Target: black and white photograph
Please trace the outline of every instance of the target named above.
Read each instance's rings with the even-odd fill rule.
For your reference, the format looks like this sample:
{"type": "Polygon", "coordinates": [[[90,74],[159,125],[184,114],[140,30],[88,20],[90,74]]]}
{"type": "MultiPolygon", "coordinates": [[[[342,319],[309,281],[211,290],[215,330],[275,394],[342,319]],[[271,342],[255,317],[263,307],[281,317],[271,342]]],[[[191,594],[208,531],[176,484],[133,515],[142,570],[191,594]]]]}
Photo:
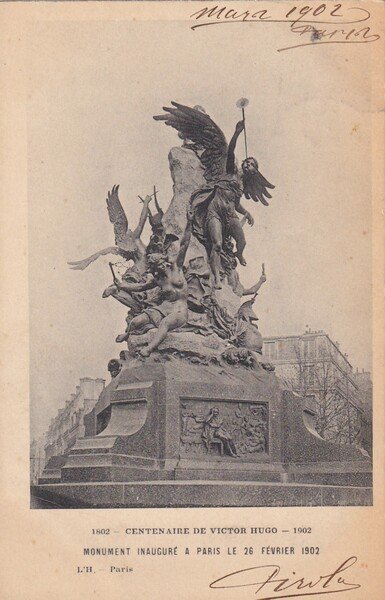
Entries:
{"type": "Polygon", "coordinates": [[[175,21],[162,26],[148,21],[138,23],[38,23],[30,32],[28,114],[28,153],[30,326],[31,504],[33,508],[70,508],[371,505],[372,499],[372,390],[370,73],[363,69],[365,53],[351,61],[344,48],[330,50],[302,48],[273,53],[240,24],[240,46],[219,44],[225,33],[220,27],[192,30],[175,21]],[[43,41],[47,57],[41,62],[40,46],[43,41]],[[345,84],[360,75],[355,87],[345,84]]]}

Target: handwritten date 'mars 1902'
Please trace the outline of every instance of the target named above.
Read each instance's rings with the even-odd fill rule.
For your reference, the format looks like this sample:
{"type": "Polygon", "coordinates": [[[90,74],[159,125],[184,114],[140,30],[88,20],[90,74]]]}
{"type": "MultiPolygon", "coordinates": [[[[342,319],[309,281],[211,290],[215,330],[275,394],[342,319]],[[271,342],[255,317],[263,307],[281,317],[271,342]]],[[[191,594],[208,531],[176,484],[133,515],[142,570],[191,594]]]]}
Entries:
{"type": "Polygon", "coordinates": [[[210,5],[200,9],[191,14],[190,18],[197,22],[190,28],[194,30],[204,27],[215,25],[250,23],[281,23],[289,25],[291,32],[299,37],[298,43],[277,50],[278,52],[308,46],[331,44],[357,44],[370,43],[379,40],[381,36],[373,31],[369,23],[371,16],[370,11],[360,6],[350,6],[346,7],[342,4],[320,3],[312,3],[312,6],[304,5],[295,5],[288,9],[275,2],[266,9],[259,6],[258,10],[243,8],[232,8],[225,5],[210,5]]]}
{"type": "Polygon", "coordinates": [[[348,559],[325,575],[319,575],[311,580],[294,572],[288,577],[282,577],[280,573],[281,569],[278,565],[266,565],[253,567],[228,573],[212,582],[209,586],[212,589],[252,588],[254,600],[273,600],[295,598],[307,596],[314,596],[319,597],[325,594],[333,594],[352,591],[361,588],[360,584],[346,581],[346,573],[357,561],[357,557],[353,556],[348,559]]]}

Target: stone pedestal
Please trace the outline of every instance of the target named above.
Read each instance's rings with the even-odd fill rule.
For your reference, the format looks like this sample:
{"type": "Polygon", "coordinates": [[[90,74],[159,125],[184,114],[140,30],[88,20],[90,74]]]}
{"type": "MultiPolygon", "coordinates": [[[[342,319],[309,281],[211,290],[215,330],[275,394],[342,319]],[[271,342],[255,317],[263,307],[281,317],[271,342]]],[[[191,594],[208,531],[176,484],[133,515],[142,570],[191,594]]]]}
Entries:
{"type": "Polygon", "coordinates": [[[209,358],[192,361],[190,357],[170,353],[165,355],[157,354],[143,362],[138,359],[129,360],[120,373],[103,391],[94,409],[85,419],[86,437],[78,440],[60,467],[60,478],[47,480],[45,473],[35,491],[41,497],[50,497],[63,506],[215,506],[287,505],[327,503],[346,504],[347,488],[360,490],[351,496],[359,504],[370,504],[371,467],[369,459],[360,449],[349,446],[339,446],[323,440],[316,434],[304,412],[301,398],[282,389],[274,373],[266,371],[259,365],[253,369],[240,365],[222,365],[209,358]],[[300,499],[293,497],[300,492],[300,499]]]}

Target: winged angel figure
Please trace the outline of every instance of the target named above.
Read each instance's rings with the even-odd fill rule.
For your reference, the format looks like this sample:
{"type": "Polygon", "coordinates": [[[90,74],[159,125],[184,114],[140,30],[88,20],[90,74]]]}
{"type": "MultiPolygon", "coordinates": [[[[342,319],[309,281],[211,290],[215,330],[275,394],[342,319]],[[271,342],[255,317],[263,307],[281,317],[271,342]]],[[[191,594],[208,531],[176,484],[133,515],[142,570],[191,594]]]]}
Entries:
{"type": "Polygon", "coordinates": [[[149,212],[149,204],[151,200],[151,196],[146,196],[143,202],[143,208],[139,220],[138,226],[133,231],[129,229],[126,215],[121,203],[118,195],[119,185],[115,185],[107,195],[106,203],[110,220],[114,227],[115,241],[115,246],[109,246],[82,260],[68,263],[72,269],[79,270],[83,270],[102,255],[113,254],[119,255],[126,260],[133,260],[136,271],[141,275],[146,269],[146,247],[140,238],[149,212]]]}
{"type": "Polygon", "coordinates": [[[255,158],[246,156],[242,163],[242,174],[239,173],[235,159],[235,148],[239,136],[245,128],[245,119],[237,123],[234,134],[228,144],[222,131],[200,106],[193,108],[171,101],[172,107],[163,107],[165,114],[154,116],[154,120],[160,120],[177,130],[181,138],[193,142],[188,146],[193,149],[199,157],[202,164],[207,185],[193,193],[191,200],[193,215],[192,231],[196,238],[205,246],[214,278],[214,285],[217,289],[221,288],[221,255],[226,254],[226,247],[233,237],[236,243],[235,255],[241,265],[246,265],[243,253],[246,243],[242,225],[236,213],[243,215],[251,226],[254,222],[252,216],[240,203],[242,195],[266,206],[271,196],[267,188],[274,189],[273,185],[266,180],[260,172],[255,158]]]}

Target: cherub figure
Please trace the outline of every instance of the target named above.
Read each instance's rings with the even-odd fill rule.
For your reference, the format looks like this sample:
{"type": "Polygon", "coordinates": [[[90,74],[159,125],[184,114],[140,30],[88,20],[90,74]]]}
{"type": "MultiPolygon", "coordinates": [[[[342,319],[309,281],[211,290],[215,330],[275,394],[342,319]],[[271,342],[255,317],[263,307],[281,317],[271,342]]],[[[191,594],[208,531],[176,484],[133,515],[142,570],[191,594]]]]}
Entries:
{"type": "Polygon", "coordinates": [[[225,252],[225,243],[227,238],[233,238],[236,243],[235,255],[241,265],[246,264],[243,254],[246,242],[238,214],[245,216],[249,224],[253,225],[253,218],[240,202],[242,195],[268,206],[267,198],[272,197],[266,188],[275,188],[259,173],[257,161],[252,157],[247,157],[242,163],[242,176],[239,175],[235,160],[235,149],[238,138],[245,126],[244,120],[237,123],[235,131],[228,146],[222,131],[207,114],[196,109],[172,102],[173,108],[164,107],[166,114],[155,116],[155,120],[163,120],[166,124],[175,128],[184,139],[191,140],[201,152],[197,153],[205,170],[204,175],[208,185],[194,193],[191,198],[191,206],[193,213],[192,231],[199,241],[205,246],[214,278],[214,288],[221,288],[221,253],[225,252]]]}
{"type": "Polygon", "coordinates": [[[145,246],[140,238],[148,215],[148,208],[151,200],[151,196],[146,196],[137,227],[133,230],[129,229],[126,215],[119,199],[119,185],[114,185],[111,191],[108,192],[106,202],[110,221],[113,223],[115,236],[115,246],[107,247],[82,260],[68,263],[72,269],[79,270],[83,270],[100,257],[110,253],[122,256],[126,260],[133,260],[135,269],[138,273],[144,273],[146,269],[146,263],[145,246]]]}
{"type": "Polygon", "coordinates": [[[187,322],[188,314],[187,303],[188,289],[186,280],[183,271],[183,265],[191,236],[191,226],[192,214],[189,210],[185,231],[182,237],[178,253],[174,257],[169,250],[167,255],[159,253],[154,253],[147,255],[148,270],[145,283],[132,283],[120,282],[116,279],[114,283],[118,289],[129,293],[144,291],[159,287],[159,294],[157,304],[144,309],[142,313],[134,317],[129,323],[125,333],[119,336],[116,341],[121,342],[126,341],[130,335],[141,332],[143,328],[149,325],[154,325],[158,329],[149,344],[140,350],[140,354],[145,357],[149,356],[160,344],[171,330],[181,327],[187,322]]]}

